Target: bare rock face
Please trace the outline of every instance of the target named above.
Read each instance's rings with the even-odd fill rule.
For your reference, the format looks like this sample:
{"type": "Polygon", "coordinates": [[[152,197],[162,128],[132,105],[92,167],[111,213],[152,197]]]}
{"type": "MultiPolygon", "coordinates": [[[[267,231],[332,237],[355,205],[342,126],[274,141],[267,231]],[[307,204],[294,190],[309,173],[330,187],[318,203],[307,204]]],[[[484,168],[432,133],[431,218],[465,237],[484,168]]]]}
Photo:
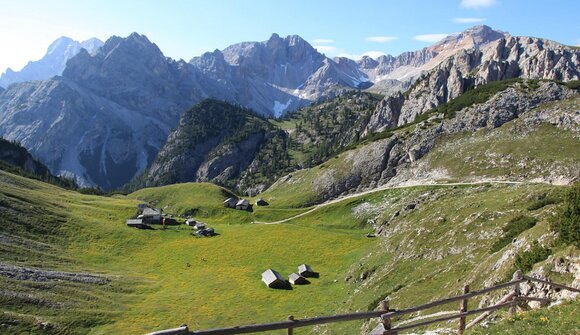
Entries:
{"type": "Polygon", "coordinates": [[[419,78],[401,104],[400,96],[388,96],[377,110],[366,130],[371,132],[404,125],[415,120],[417,116],[433,109],[459,96],[472,87],[481,85],[496,81],[515,78],[538,79],[545,79],[565,81],[576,80],[580,79],[580,51],[554,42],[536,38],[507,36],[478,48],[463,50],[448,58],[428,73],[419,78]],[[381,106],[390,106],[388,110],[381,106]]]}

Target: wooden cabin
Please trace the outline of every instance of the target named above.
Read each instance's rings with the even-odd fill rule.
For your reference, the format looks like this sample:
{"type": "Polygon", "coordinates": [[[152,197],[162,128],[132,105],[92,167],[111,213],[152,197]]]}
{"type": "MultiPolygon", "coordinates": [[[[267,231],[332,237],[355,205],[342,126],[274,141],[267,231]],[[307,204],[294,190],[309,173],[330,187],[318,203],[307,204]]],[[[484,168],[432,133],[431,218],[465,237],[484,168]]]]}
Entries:
{"type": "Polygon", "coordinates": [[[270,288],[285,288],[287,287],[287,283],[283,277],[276,271],[272,269],[269,269],[262,273],[262,281],[270,288]]]}
{"type": "Polygon", "coordinates": [[[301,285],[309,283],[309,281],[305,278],[296,273],[293,273],[289,275],[289,279],[288,281],[292,284],[297,285],[301,285]]]}
{"type": "Polygon", "coordinates": [[[312,270],[312,269],[309,265],[305,264],[303,264],[298,267],[298,274],[303,277],[316,277],[318,274],[312,270]]]}
{"type": "Polygon", "coordinates": [[[235,198],[232,197],[227,199],[223,202],[223,206],[226,208],[236,208],[236,204],[238,203],[238,200],[235,198]]]}
{"type": "Polygon", "coordinates": [[[146,207],[138,217],[138,219],[142,219],[144,223],[157,224],[161,224],[162,222],[162,215],[161,210],[152,208],[146,207]]]}
{"type": "Polygon", "coordinates": [[[236,204],[235,208],[239,210],[247,210],[249,207],[249,201],[245,199],[240,199],[236,204]]]}
{"type": "Polygon", "coordinates": [[[256,205],[259,206],[265,206],[269,205],[268,202],[266,202],[263,198],[259,198],[256,202],[256,205]]]}

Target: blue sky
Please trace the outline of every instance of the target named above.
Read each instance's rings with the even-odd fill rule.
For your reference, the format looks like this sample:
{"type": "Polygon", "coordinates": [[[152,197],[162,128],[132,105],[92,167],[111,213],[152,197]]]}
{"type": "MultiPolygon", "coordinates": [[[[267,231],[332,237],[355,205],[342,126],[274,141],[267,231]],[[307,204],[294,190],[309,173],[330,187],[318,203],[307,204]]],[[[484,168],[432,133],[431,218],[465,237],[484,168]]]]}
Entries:
{"type": "Polygon", "coordinates": [[[0,73],[8,66],[18,70],[29,60],[40,59],[52,41],[61,36],[67,36],[79,40],[95,37],[105,40],[112,35],[126,36],[135,31],[147,35],[167,56],[186,59],[242,41],[264,41],[274,32],[281,35],[298,34],[329,56],[346,55],[357,57],[363,54],[377,55],[383,53],[396,55],[404,51],[416,50],[429,45],[445,34],[461,31],[475,24],[483,24],[518,35],[545,37],[570,45],[580,45],[580,0],[527,1],[521,0],[432,0],[428,1],[410,0],[401,1],[381,0],[356,1],[336,0],[301,0],[289,1],[267,0],[167,0],[163,1],[141,0],[73,0],[0,0],[0,73]]]}

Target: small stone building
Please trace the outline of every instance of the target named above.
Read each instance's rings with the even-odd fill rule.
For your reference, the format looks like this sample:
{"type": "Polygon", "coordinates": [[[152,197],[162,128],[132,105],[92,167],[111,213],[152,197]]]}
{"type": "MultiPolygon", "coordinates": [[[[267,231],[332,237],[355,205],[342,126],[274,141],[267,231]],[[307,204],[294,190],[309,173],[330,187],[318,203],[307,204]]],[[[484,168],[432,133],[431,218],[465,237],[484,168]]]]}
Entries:
{"type": "Polygon", "coordinates": [[[296,273],[293,273],[289,275],[289,282],[292,284],[297,285],[301,285],[309,283],[309,281],[305,278],[296,273]]]}
{"type": "Polygon", "coordinates": [[[283,288],[287,287],[287,283],[283,277],[276,271],[272,269],[269,269],[262,273],[262,281],[270,288],[283,288]]]}
{"type": "Polygon", "coordinates": [[[144,224],[145,223],[156,224],[161,224],[162,222],[162,215],[161,210],[147,207],[143,209],[142,214],[138,216],[138,219],[142,219],[144,224]]]}
{"type": "Polygon", "coordinates": [[[232,197],[227,199],[223,202],[223,206],[226,208],[236,208],[236,204],[238,203],[238,200],[235,198],[232,197]]]}
{"type": "Polygon", "coordinates": [[[259,198],[256,202],[256,205],[259,206],[265,206],[269,205],[268,202],[266,202],[263,198],[259,198]]]}
{"type": "Polygon", "coordinates": [[[148,227],[145,223],[144,224],[142,219],[128,219],[126,222],[127,226],[141,229],[148,228],[148,227]]]}
{"type": "Polygon", "coordinates": [[[249,201],[245,199],[240,199],[236,204],[235,208],[239,210],[247,210],[249,207],[249,201]]]}
{"type": "Polygon", "coordinates": [[[312,269],[309,265],[305,264],[303,264],[298,267],[298,274],[303,277],[316,277],[318,274],[312,270],[312,269]]]}

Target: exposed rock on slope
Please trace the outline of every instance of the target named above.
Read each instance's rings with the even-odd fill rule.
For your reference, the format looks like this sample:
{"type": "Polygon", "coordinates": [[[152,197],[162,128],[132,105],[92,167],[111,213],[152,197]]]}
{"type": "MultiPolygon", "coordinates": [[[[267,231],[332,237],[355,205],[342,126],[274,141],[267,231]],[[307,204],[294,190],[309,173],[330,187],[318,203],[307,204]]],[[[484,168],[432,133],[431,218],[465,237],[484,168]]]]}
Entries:
{"type": "Polygon", "coordinates": [[[175,62],[164,57],[156,46],[148,41],[144,36],[134,34],[125,39],[113,37],[93,55],[83,50],[69,62],[62,76],[43,81],[29,82],[11,85],[0,97],[0,135],[10,140],[16,140],[47,164],[53,173],[73,177],[82,186],[98,185],[106,189],[118,187],[129,181],[133,176],[147,167],[165,141],[170,129],[176,124],[180,113],[197,100],[194,70],[184,62],[175,62]]]}
{"type": "Polygon", "coordinates": [[[95,38],[90,39],[82,42],[75,41],[67,37],[61,37],[50,45],[46,53],[43,58],[37,61],[30,61],[21,71],[14,71],[9,68],[0,77],[0,86],[6,87],[10,84],[33,80],[44,80],[56,75],[60,75],[66,66],[67,61],[84,49],[89,53],[93,53],[104,44],[103,42],[95,38]]]}
{"type": "Polygon", "coordinates": [[[463,50],[446,60],[415,82],[412,88],[405,95],[395,94],[386,98],[376,111],[365,132],[375,132],[412,122],[416,117],[430,110],[459,96],[472,87],[495,81],[517,78],[561,80],[565,81],[580,79],[580,50],[542,39],[526,37],[505,37],[486,45],[480,49],[463,50]]]}
{"type": "Polygon", "coordinates": [[[362,70],[375,85],[369,89],[374,92],[385,93],[391,93],[397,90],[406,90],[413,81],[423,72],[428,71],[439,64],[447,58],[461,50],[470,49],[478,49],[493,41],[509,36],[507,33],[496,31],[485,25],[480,25],[468,29],[460,33],[452,34],[431,46],[412,52],[405,52],[395,57],[390,55],[380,56],[375,60],[368,57],[363,57],[358,63],[362,70]]]}
{"type": "MultiPolygon", "coordinates": [[[[436,146],[439,139],[446,135],[477,131],[478,129],[499,127],[540,105],[547,102],[557,101],[578,95],[578,91],[553,82],[524,82],[514,82],[508,89],[497,93],[487,101],[457,111],[453,117],[437,114],[431,115],[429,119],[421,122],[412,127],[400,129],[384,139],[377,140],[341,154],[337,160],[330,160],[323,168],[319,167],[303,171],[290,178],[283,178],[276,182],[269,192],[273,192],[277,189],[301,189],[303,194],[306,189],[310,191],[311,202],[319,202],[334,198],[340,195],[373,188],[386,184],[396,176],[403,173],[410,164],[422,158],[436,146]]],[[[562,124],[575,123],[577,118],[562,116],[562,124]]],[[[554,120],[555,116],[545,117],[554,120]]],[[[471,93],[476,94],[478,89],[471,93]]]]}

